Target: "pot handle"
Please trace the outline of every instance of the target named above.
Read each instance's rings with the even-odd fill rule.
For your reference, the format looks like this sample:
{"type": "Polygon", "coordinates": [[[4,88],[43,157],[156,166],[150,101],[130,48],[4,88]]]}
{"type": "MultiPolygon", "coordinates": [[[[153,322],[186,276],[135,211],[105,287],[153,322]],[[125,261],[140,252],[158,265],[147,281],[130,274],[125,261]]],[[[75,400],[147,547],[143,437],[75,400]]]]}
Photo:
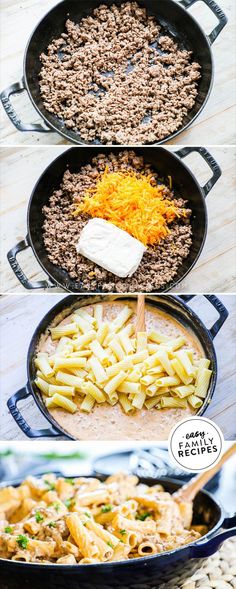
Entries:
{"type": "Polygon", "coordinates": [[[25,90],[27,90],[24,83],[23,77],[22,80],[11,85],[6,89],[2,92],[0,96],[2,104],[8,116],[13,124],[19,131],[42,132],[46,133],[52,130],[46,126],[44,122],[37,124],[24,124],[20,119],[16,113],[11,103],[10,98],[11,95],[23,92],[25,90]]]}
{"type": "Polygon", "coordinates": [[[61,435],[57,430],[52,427],[45,429],[35,430],[31,428],[25,420],[21,413],[17,407],[17,403],[22,400],[27,398],[32,394],[28,390],[26,385],[9,398],[7,402],[7,405],[10,412],[17,424],[26,436],[30,438],[55,437],[57,437],[61,435]]]}
{"type": "Polygon", "coordinates": [[[236,515],[235,513],[232,517],[227,517],[222,524],[222,528],[226,531],[221,531],[209,539],[203,540],[205,541],[200,542],[193,547],[191,551],[191,557],[196,558],[208,557],[215,553],[221,546],[225,540],[231,537],[236,536],[236,515]]]}
{"type": "Polygon", "coordinates": [[[188,146],[176,151],[175,154],[182,159],[192,152],[198,152],[206,162],[210,168],[213,174],[209,181],[201,188],[204,194],[205,198],[218,180],[222,174],[221,168],[217,163],[213,157],[206,148],[202,147],[188,147],[188,146]]]}
{"type": "MultiPolygon", "coordinates": [[[[226,320],[229,314],[228,310],[226,308],[222,302],[214,295],[210,295],[204,294],[203,296],[211,303],[218,312],[219,313],[219,317],[213,325],[209,330],[212,339],[214,339],[226,320]]],[[[194,298],[197,295],[191,294],[187,295],[178,295],[180,299],[181,299],[185,302],[187,302],[194,298]]]]}
{"type": "Polygon", "coordinates": [[[32,283],[28,279],[21,268],[17,260],[17,254],[22,251],[31,246],[30,245],[27,235],[26,238],[15,245],[7,254],[7,258],[12,269],[14,273],[23,286],[27,289],[32,290],[30,289],[45,288],[43,289],[50,288],[54,288],[55,285],[45,280],[32,283]]]}
{"type": "MultiPolygon", "coordinates": [[[[225,26],[226,25],[228,20],[226,15],[225,14],[221,9],[214,1],[215,0],[202,0],[210,9],[218,19],[218,24],[213,30],[207,37],[209,41],[209,42],[211,46],[216,39],[221,31],[225,26]]],[[[180,0],[180,4],[185,8],[187,9],[193,5],[194,3],[198,1],[199,0],[180,0]]]]}

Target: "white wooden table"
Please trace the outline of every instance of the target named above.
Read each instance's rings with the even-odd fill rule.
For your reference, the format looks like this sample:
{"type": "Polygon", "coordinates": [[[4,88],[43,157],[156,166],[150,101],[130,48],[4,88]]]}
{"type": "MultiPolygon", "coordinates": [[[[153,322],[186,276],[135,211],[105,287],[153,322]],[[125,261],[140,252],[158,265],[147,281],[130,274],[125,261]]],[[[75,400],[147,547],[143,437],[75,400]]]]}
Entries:
{"type": "MultiPolygon", "coordinates": [[[[0,415],[0,440],[25,440],[25,436],[18,427],[8,411],[6,404],[8,398],[26,384],[26,356],[31,337],[40,320],[51,307],[64,297],[56,293],[55,295],[29,295],[25,296],[13,295],[2,296],[0,303],[1,311],[1,346],[0,351],[2,371],[2,389],[0,415]]],[[[220,295],[219,297],[229,311],[229,317],[215,339],[215,344],[218,361],[218,368],[219,372],[217,384],[213,399],[205,415],[216,422],[222,430],[226,440],[232,440],[236,438],[235,369],[236,364],[234,340],[235,342],[236,309],[236,295],[220,295]]],[[[30,426],[37,429],[47,427],[47,423],[32,399],[32,397],[19,403],[19,407],[30,426]]],[[[197,296],[189,305],[197,312],[207,327],[211,327],[217,317],[217,313],[203,296],[197,296]]]]}
{"type": "MultiPolygon", "coordinates": [[[[203,111],[194,123],[192,127],[172,141],[173,144],[181,143],[185,145],[214,144],[233,144],[235,140],[235,91],[236,33],[235,19],[236,7],[235,0],[217,0],[219,5],[228,17],[228,23],[214,43],[212,49],[215,62],[215,80],[211,95],[203,111]]],[[[47,11],[56,4],[59,0],[44,0],[40,2],[36,0],[1,0],[2,10],[1,26],[2,30],[1,73],[1,90],[21,79],[22,75],[23,56],[26,44],[34,28],[47,11]]],[[[6,145],[30,145],[34,144],[47,145],[60,145],[69,143],[56,133],[23,133],[17,131],[1,108],[1,124],[2,130],[0,143],[6,145]]],[[[20,95],[12,97],[12,101],[21,120],[26,123],[36,123],[40,120],[25,91],[20,95]]],[[[190,10],[208,35],[216,23],[216,18],[203,2],[197,2],[190,10]]]]}
{"type": "MultiPolygon", "coordinates": [[[[234,147],[210,147],[210,151],[222,168],[222,176],[207,197],[207,206],[209,218],[209,226],[206,242],[202,253],[196,265],[189,275],[175,288],[172,292],[231,292],[236,290],[236,257],[235,253],[236,237],[236,221],[234,212],[236,204],[236,151],[234,147]]],[[[2,149],[2,171],[1,176],[2,192],[5,196],[2,200],[2,222],[1,255],[2,262],[1,291],[17,293],[26,292],[24,288],[18,281],[10,267],[6,255],[10,248],[25,237],[27,232],[26,223],[27,204],[32,190],[36,181],[48,164],[68,147],[63,146],[37,147],[10,148],[2,149]]],[[[46,278],[44,274],[33,255],[31,249],[17,255],[19,262],[29,279],[34,281],[46,278]]],[[[193,153],[184,159],[202,184],[210,178],[209,168],[198,154],[193,153]]],[[[52,292],[64,292],[58,288],[52,292]]],[[[177,148],[167,148],[173,150],[177,148]]]]}

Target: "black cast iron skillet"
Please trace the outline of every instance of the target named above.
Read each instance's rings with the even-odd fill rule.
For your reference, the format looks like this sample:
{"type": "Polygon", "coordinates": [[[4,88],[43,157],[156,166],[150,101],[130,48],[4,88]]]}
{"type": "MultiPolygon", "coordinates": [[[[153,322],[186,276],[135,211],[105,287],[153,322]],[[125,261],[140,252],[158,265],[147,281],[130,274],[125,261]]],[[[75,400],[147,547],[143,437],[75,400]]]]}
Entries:
{"type": "MultiPolygon", "coordinates": [[[[39,74],[41,67],[39,56],[44,52],[53,39],[59,37],[64,30],[65,20],[69,17],[77,23],[85,16],[89,15],[93,10],[101,4],[112,5],[114,0],[64,0],[48,12],[36,27],[32,34],[25,51],[22,80],[12,85],[2,92],[1,100],[7,114],[17,129],[21,131],[45,132],[56,131],[70,142],[86,144],[80,137],[80,134],[66,128],[63,120],[48,112],[45,108],[39,91],[39,74]],[[33,105],[43,120],[41,124],[24,124],[17,115],[10,101],[10,96],[26,90],[33,105]]],[[[141,0],[140,4],[148,9],[149,13],[155,16],[160,23],[174,38],[177,42],[193,52],[193,59],[201,64],[201,77],[198,89],[198,95],[193,109],[186,115],[181,128],[158,143],[162,143],[175,137],[190,126],[206,104],[212,89],[214,70],[211,46],[227,22],[226,16],[217,4],[212,0],[202,0],[210,8],[218,20],[218,24],[207,37],[197,22],[186,9],[193,5],[198,0],[182,0],[178,3],[172,0],[141,0]]],[[[121,5],[122,0],[115,0],[116,5],[121,5]]],[[[97,140],[92,143],[99,144],[97,140]]]]}
{"type": "MultiPolygon", "coordinates": [[[[99,149],[95,147],[88,147],[84,148],[74,147],[64,152],[49,165],[39,179],[34,188],[29,201],[27,217],[27,237],[8,252],[8,260],[16,276],[23,286],[28,289],[39,288],[48,288],[56,285],[70,292],[88,292],[83,287],[83,283],[71,278],[68,272],[50,262],[44,245],[42,228],[44,220],[42,209],[44,205],[48,204],[49,198],[53,191],[59,188],[64,173],[67,168],[74,173],[79,171],[82,166],[90,162],[93,157],[97,155],[99,149]],[[28,280],[21,268],[16,258],[17,254],[28,247],[32,248],[35,256],[49,279],[33,283],[28,280]]],[[[136,147],[135,152],[143,157],[145,162],[149,162],[158,172],[160,177],[170,175],[173,179],[173,185],[176,193],[188,201],[193,212],[191,221],[193,230],[193,242],[188,256],[183,261],[174,279],[157,292],[166,292],[178,284],[190,271],[199,257],[205,241],[207,230],[207,213],[205,198],[221,175],[221,169],[209,152],[203,147],[185,147],[173,153],[162,147],[136,147]],[[200,154],[210,167],[212,175],[209,181],[201,188],[196,178],[181,160],[192,152],[196,152],[200,154]]],[[[100,147],[99,152],[107,154],[111,152],[117,153],[127,148],[121,147],[100,147]]],[[[98,290],[94,292],[107,292],[104,290],[98,290]]]]}
{"type": "MultiPolygon", "coordinates": [[[[23,586],[40,589],[44,586],[53,589],[104,589],[157,589],[165,583],[166,589],[174,589],[181,584],[203,565],[204,560],[216,552],[225,540],[236,535],[236,516],[228,517],[224,512],[221,506],[211,494],[203,489],[195,498],[194,503],[193,524],[208,524],[209,532],[202,538],[192,543],[168,552],[147,557],[125,561],[104,563],[89,565],[63,565],[30,563],[0,559],[0,571],[4,589],[17,589],[23,586]]],[[[158,483],[162,484],[166,490],[172,493],[182,485],[174,479],[153,479],[141,478],[140,482],[151,486],[158,483]]]]}
{"type": "MultiPolygon", "coordinates": [[[[44,404],[40,393],[34,382],[36,371],[33,362],[41,335],[45,333],[49,326],[57,325],[59,321],[70,314],[73,309],[87,305],[110,300],[112,296],[114,300],[119,299],[130,300],[136,296],[119,295],[88,296],[69,295],[54,306],[43,318],[36,329],[33,335],[29,346],[27,358],[27,384],[9,398],[7,404],[12,416],[25,435],[31,438],[52,437],[63,435],[68,439],[75,439],[57,423],[44,404]],[[25,420],[17,406],[18,402],[31,396],[32,395],[37,405],[41,412],[51,425],[50,429],[33,430],[25,420]]],[[[182,295],[182,297],[169,295],[164,296],[160,295],[146,295],[146,302],[157,307],[176,319],[186,328],[192,331],[202,346],[206,357],[210,360],[213,373],[207,395],[205,400],[197,415],[203,415],[210,403],[216,386],[217,376],[217,360],[213,340],[225,321],[228,315],[228,311],[218,298],[214,295],[203,295],[215,308],[219,314],[219,317],[212,327],[208,330],[198,316],[185,302],[190,300],[196,295],[182,295]]],[[[158,438],[158,430],[156,433],[158,438]]]]}

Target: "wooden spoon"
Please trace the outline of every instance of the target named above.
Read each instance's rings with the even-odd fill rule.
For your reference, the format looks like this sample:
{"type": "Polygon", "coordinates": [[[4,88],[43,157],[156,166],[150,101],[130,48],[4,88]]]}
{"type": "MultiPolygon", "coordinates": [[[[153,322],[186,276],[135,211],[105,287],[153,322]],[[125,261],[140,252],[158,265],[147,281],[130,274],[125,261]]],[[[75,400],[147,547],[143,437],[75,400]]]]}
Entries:
{"type": "Polygon", "coordinates": [[[139,332],[144,332],[146,331],[145,322],[145,295],[143,294],[138,294],[137,299],[136,328],[136,334],[139,332]]]}
{"type": "Polygon", "coordinates": [[[193,501],[193,500],[197,494],[214,475],[220,470],[222,466],[236,451],[236,443],[234,443],[222,456],[218,463],[215,466],[191,479],[191,481],[186,484],[173,494],[173,498],[178,501],[193,501]]]}

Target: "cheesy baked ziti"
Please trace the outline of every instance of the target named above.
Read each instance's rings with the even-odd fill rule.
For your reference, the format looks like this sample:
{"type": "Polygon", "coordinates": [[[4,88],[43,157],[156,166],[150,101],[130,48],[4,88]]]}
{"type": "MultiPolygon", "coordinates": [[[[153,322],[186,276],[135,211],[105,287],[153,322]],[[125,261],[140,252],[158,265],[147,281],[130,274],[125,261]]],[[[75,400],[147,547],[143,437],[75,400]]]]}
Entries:
{"type": "Polygon", "coordinates": [[[160,485],[149,486],[140,484],[137,477],[119,473],[110,477],[103,483],[95,478],[77,478],[73,479],[57,478],[53,474],[45,475],[41,478],[30,476],[17,488],[10,486],[0,490],[0,558],[30,562],[68,564],[88,564],[124,560],[152,555],[177,548],[194,541],[207,532],[206,526],[192,526],[192,503],[176,502],[168,492],[160,485]]]}

